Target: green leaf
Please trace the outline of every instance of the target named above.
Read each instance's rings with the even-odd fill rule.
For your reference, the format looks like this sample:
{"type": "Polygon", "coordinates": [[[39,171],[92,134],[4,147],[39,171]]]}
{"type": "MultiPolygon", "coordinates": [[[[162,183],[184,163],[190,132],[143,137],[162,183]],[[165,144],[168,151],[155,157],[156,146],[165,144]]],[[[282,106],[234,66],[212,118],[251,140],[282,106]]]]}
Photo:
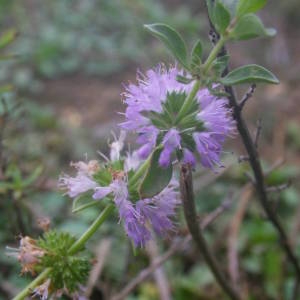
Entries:
{"type": "Polygon", "coordinates": [[[230,22],[230,13],[226,7],[219,1],[218,0],[213,11],[214,15],[213,20],[214,20],[214,24],[217,30],[220,34],[224,34],[226,29],[228,26],[230,22]]]}
{"type": "Polygon", "coordinates": [[[195,73],[196,74],[200,73],[200,67],[202,63],[202,59],[203,49],[202,44],[200,40],[198,40],[193,47],[191,54],[191,73],[195,73]]]}
{"type": "Polygon", "coordinates": [[[99,205],[100,201],[92,200],[93,201],[88,201],[86,202],[87,199],[83,197],[78,197],[74,199],[72,206],[72,213],[77,213],[90,207],[94,206],[99,205]]]}
{"type": "Polygon", "coordinates": [[[17,35],[17,33],[15,29],[8,29],[0,38],[0,49],[2,49],[4,48],[14,41],[17,35]]]}
{"type": "Polygon", "coordinates": [[[213,23],[213,10],[214,6],[213,5],[213,1],[210,0],[206,0],[206,4],[208,12],[209,18],[213,23]]]}
{"type": "Polygon", "coordinates": [[[225,55],[221,57],[219,57],[214,61],[212,65],[212,69],[215,73],[217,76],[221,76],[223,72],[227,66],[229,61],[230,56],[229,55],[225,55]]]}
{"type": "Polygon", "coordinates": [[[192,63],[201,63],[202,57],[203,49],[202,45],[201,40],[198,40],[194,46],[192,50],[191,56],[192,58],[192,63]]]}
{"type": "Polygon", "coordinates": [[[239,17],[249,13],[254,13],[260,10],[266,5],[267,1],[268,0],[239,0],[237,7],[237,11],[236,15],[239,17]]]}
{"type": "Polygon", "coordinates": [[[156,24],[144,25],[146,29],[156,37],[163,42],[163,43],[178,61],[187,69],[189,69],[188,64],[187,52],[185,43],[181,36],[180,37],[179,33],[169,26],[165,24],[157,23],[156,24]]]}
{"type": "Polygon", "coordinates": [[[221,83],[228,86],[233,85],[244,83],[266,83],[277,84],[280,82],[279,81],[274,74],[273,74],[268,70],[263,67],[258,65],[252,64],[253,65],[249,65],[243,66],[234,70],[220,80],[221,83]]]}
{"type": "Polygon", "coordinates": [[[172,175],[172,166],[166,167],[168,168],[163,168],[159,165],[158,161],[162,150],[161,148],[155,150],[152,154],[148,170],[139,187],[139,193],[141,198],[149,198],[154,196],[161,192],[169,183],[171,179],[172,175]]]}
{"type": "Polygon", "coordinates": [[[252,14],[247,14],[245,15],[239,19],[234,28],[231,32],[229,37],[234,40],[245,40],[260,37],[270,37],[275,35],[276,34],[276,30],[272,28],[265,28],[263,24],[259,18],[256,15],[252,14]]]}
{"type": "MultiPolygon", "coordinates": [[[[231,15],[231,16],[235,16],[237,4],[238,4],[238,0],[223,0],[221,1],[224,6],[228,9],[231,15]]],[[[251,1],[253,0],[248,0],[251,1]]]]}

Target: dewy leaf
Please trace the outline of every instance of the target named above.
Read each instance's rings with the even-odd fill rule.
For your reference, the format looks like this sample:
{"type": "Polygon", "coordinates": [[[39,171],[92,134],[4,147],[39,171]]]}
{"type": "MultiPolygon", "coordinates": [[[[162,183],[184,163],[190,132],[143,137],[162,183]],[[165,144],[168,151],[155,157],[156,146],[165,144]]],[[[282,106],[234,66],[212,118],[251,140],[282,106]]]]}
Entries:
{"type": "Polygon", "coordinates": [[[219,1],[217,1],[216,5],[215,5],[213,13],[214,14],[213,21],[214,19],[214,24],[217,30],[220,34],[224,34],[224,33],[230,22],[230,13],[226,7],[219,1]]]}
{"type": "Polygon", "coordinates": [[[236,15],[239,17],[249,13],[254,13],[258,11],[264,7],[266,5],[267,1],[268,0],[239,0],[237,7],[237,11],[236,15]]]}
{"type": "Polygon", "coordinates": [[[178,61],[187,69],[189,69],[188,64],[187,52],[185,43],[181,36],[174,29],[167,25],[166,24],[156,23],[157,24],[144,25],[146,29],[150,31],[154,36],[161,40],[164,44],[178,61]]]}
{"type": "Polygon", "coordinates": [[[230,38],[236,40],[245,40],[260,37],[274,36],[276,34],[276,30],[275,29],[265,28],[263,24],[259,18],[256,15],[252,14],[247,14],[245,15],[239,19],[233,30],[231,31],[230,38]]]}
{"type": "Polygon", "coordinates": [[[221,78],[220,82],[224,85],[228,86],[233,85],[244,83],[265,83],[278,84],[279,82],[275,75],[265,68],[261,66],[253,64],[251,65],[247,65],[236,69],[231,72],[226,76],[222,78],[221,78]]]}
{"type": "Polygon", "coordinates": [[[141,198],[149,198],[154,196],[161,192],[169,183],[171,179],[172,175],[172,166],[165,168],[160,167],[158,160],[162,151],[161,147],[160,149],[155,150],[152,154],[150,164],[145,176],[142,181],[139,187],[139,194],[141,198]]]}

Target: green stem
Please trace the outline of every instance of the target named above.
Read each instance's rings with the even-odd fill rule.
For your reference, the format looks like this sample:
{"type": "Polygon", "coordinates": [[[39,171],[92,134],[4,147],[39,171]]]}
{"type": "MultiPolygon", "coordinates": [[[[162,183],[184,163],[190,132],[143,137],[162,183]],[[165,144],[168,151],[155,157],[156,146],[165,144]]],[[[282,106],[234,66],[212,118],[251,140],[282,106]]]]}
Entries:
{"type": "Polygon", "coordinates": [[[113,204],[109,204],[92,224],[83,234],[72,246],[69,250],[69,254],[71,255],[75,254],[82,249],[85,244],[93,235],[103,223],[114,209],[114,205],[113,204]]]}
{"type": "Polygon", "coordinates": [[[48,268],[43,271],[43,272],[39,274],[39,276],[34,279],[31,283],[16,296],[11,300],[21,300],[25,299],[26,296],[32,292],[33,292],[34,288],[40,284],[47,278],[50,273],[52,269],[50,268],[48,268]]]}
{"type": "Polygon", "coordinates": [[[222,37],[220,39],[212,50],[207,59],[203,65],[202,70],[202,74],[205,75],[210,69],[211,65],[213,62],[217,57],[220,52],[226,41],[226,38],[222,37]]]}

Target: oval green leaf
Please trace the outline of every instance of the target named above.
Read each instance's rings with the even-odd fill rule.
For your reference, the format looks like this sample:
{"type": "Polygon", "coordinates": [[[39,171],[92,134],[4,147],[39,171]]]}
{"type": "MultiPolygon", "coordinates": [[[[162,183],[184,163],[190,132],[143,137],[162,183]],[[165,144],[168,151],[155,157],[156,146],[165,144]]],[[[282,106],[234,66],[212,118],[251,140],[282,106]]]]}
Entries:
{"type": "Polygon", "coordinates": [[[162,42],[172,54],[182,65],[184,68],[189,69],[188,63],[188,59],[186,46],[184,41],[178,32],[168,25],[160,23],[155,23],[157,24],[144,25],[145,28],[162,42]]]}
{"type": "Polygon", "coordinates": [[[236,15],[239,17],[249,13],[254,13],[260,10],[266,5],[267,1],[268,0],[250,0],[252,1],[246,0],[239,0],[237,7],[237,11],[236,15]]]}
{"type": "Polygon", "coordinates": [[[239,19],[234,28],[231,32],[229,37],[234,40],[244,40],[261,37],[270,37],[275,35],[276,34],[276,30],[271,28],[265,28],[259,17],[253,14],[247,14],[245,15],[239,19]]]}
{"type": "Polygon", "coordinates": [[[277,84],[280,82],[279,81],[275,75],[265,68],[261,66],[253,64],[251,65],[247,65],[236,69],[231,72],[226,76],[222,78],[221,78],[220,82],[224,85],[228,86],[245,83],[266,83],[277,84]]]}
{"type": "Polygon", "coordinates": [[[172,166],[166,167],[168,168],[163,168],[159,165],[158,161],[162,150],[161,148],[155,150],[152,154],[150,163],[147,171],[139,187],[139,194],[142,199],[146,198],[150,198],[156,195],[162,191],[169,183],[171,179],[172,175],[172,166]]]}
{"type": "Polygon", "coordinates": [[[215,5],[213,13],[214,13],[213,21],[215,26],[217,30],[220,34],[224,34],[224,33],[230,22],[230,13],[228,9],[219,1],[217,1],[216,5],[215,5]]]}

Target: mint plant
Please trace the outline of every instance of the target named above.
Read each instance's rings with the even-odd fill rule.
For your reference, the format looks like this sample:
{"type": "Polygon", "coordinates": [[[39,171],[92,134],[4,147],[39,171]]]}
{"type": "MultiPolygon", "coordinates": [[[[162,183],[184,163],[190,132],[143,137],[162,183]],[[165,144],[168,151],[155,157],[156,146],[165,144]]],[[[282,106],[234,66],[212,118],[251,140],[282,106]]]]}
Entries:
{"type": "Polygon", "coordinates": [[[193,185],[193,169],[197,167],[199,158],[202,166],[210,171],[217,172],[222,166],[221,157],[225,140],[229,137],[236,137],[238,133],[243,141],[254,176],[254,184],[264,211],[278,233],[282,247],[295,271],[297,278],[300,279],[300,269],[299,262],[288,241],[287,234],[269,203],[263,173],[256,146],[257,141],[253,141],[242,115],[242,110],[246,102],[252,95],[257,84],[279,84],[277,77],[264,67],[254,64],[242,66],[232,71],[227,68],[230,58],[225,48],[227,43],[238,41],[275,36],[276,30],[265,27],[256,13],[265,6],[267,0],[240,1],[206,0],[213,41],[213,46],[208,55],[204,55],[201,40],[195,41],[194,46],[189,53],[184,40],[177,31],[164,23],[145,25],[146,29],[163,43],[176,60],[175,66],[168,66],[161,64],[143,74],[139,72],[136,85],[132,83],[125,87],[123,98],[126,108],[124,115],[125,120],[120,125],[122,130],[119,138],[112,143],[109,158],[102,154],[102,159],[73,163],[77,173],[73,176],[62,175],[59,181],[60,186],[73,201],[73,213],[92,207],[96,208],[99,201],[107,206],[86,232],[77,240],[66,232],[47,231],[38,241],[28,236],[21,238],[20,245],[17,256],[22,266],[22,273],[39,274],[34,281],[13,299],[20,300],[32,293],[44,299],[66,293],[75,299],[79,297],[81,287],[85,282],[90,267],[89,254],[80,254],[85,248],[86,243],[110,215],[117,212],[124,231],[132,242],[134,250],[147,244],[156,235],[164,237],[175,228],[174,222],[181,199],[187,225],[192,238],[220,286],[230,299],[242,299],[241,293],[227,278],[219,264],[211,252],[200,228],[196,212],[193,185]],[[126,136],[125,132],[134,133],[139,147],[130,153],[123,153],[126,136]],[[233,87],[240,84],[251,84],[251,89],[241,101],[237,101],[233,87]]]}

